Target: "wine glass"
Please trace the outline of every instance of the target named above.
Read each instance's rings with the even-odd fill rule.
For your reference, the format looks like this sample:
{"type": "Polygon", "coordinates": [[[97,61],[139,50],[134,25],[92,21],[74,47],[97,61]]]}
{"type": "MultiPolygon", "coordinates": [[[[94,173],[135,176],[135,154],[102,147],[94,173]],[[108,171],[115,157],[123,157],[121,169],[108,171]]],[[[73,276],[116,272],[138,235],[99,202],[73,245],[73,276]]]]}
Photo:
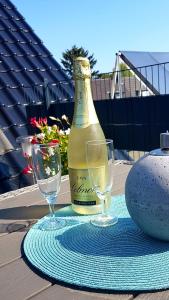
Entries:
{"type": "Polygon", "coordinates": [[[53,230],[58,229],[65,226],[65,220],[56,218],[55,215],[54,206],[56,202],[58,194],[60,190],[61,178],[61,160],[59,148],[59,144],[53,144],[34,144],[32,147],[32,159],[34,172],[37,182],[40,191],[48,203],[49,205],[49,209],[50,213],[44,220],[40,225],[40,229],[45,230],[53,230]]]}
{"type": "Polygon", "coordinates": [[[96,226],[104,227],[108,226],[113,225],[118,222],[118,218],[109,214],[107,209],[109,200],[111,196],[111,192],[113,179],[113,174],[114,152],[113,141],[109,139],[104,140],[91,140],[86,143],[86,158],[89,175],[92,185],[97,195],[101,202],[102,213],[94,218],[91,219],[91,223],[96,226]]]}

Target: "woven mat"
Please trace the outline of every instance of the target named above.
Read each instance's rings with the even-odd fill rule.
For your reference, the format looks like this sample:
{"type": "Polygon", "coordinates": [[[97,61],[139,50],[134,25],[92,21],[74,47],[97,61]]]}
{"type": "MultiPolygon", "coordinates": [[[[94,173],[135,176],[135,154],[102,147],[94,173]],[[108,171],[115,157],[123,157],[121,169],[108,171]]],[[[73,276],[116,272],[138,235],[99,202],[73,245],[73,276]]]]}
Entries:
{"type": "Polygon", "coordinates": [[[129,216],[125,204],[124,195],[113,198],[113,205],[115,212],[119,219],[118,223],[112,227],[102,228],[96,227],[90,224],[88,216],[76,216],[72,211],[70,206],[61,210],[57,213],[58,217],[67,219],[67,226],[57,231],[42,231],[38,229],[38,225],[42,220],[31,228],[24,241],[24,251],[26,256],[30,263],[43,273],[56,280],[81,287],[117,291],[145,291],[169,288],[169,243],[156,240],[145,235],[135,224],[129,216]]]}

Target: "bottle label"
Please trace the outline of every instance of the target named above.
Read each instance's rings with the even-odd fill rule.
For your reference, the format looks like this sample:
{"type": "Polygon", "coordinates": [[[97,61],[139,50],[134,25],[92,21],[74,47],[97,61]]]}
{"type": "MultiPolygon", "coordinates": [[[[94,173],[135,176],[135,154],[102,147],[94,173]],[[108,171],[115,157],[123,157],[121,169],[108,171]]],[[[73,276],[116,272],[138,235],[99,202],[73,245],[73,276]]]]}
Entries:
{"type": "Polygon", "coordinates": [[[101,202],[100,201],[95,192],[91,184],[89,177],[88,170],[86,169],[75,169],[69,168],[70,187],[71,191],[71,195],[72,203],[76,205],[82,205],[88,206],[93,205],[97,205],[101,202]]]}

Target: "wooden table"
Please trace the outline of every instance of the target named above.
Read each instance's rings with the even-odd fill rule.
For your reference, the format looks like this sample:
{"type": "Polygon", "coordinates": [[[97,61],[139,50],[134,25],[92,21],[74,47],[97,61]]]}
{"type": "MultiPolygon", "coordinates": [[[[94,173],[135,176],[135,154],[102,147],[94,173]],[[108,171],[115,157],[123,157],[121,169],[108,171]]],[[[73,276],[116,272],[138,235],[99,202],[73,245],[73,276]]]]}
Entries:
{"type": "MultiPolygon", "coordinates": [[[[41,277],[31,270],[24,260],[24,256],[21,253],[21,246],[23,239],[31,224],[48,212],[48,207],[42,198],[36,185],[4,194],[0,196],[0,300],[21,300],[25,299],[42,300],[57,300],[85,300],[118,299],[125,300],[134,299],[138,300],[145,299],[169,299],[169,291],[164,291],[156,293],[139,294],[134,293],[128,294],[120,294],[116,293],[110,294],[106,294],[81,291],[77,289],[65,287],[66,286],[51,283],[50,280],[41,277]]],[[[126,177],[131,166],[123,163],[115,165],[116,169],[114,183],[113,194],[120,194],[124,192],[124,186],[126,177]]],[[[70,195],[68,177],[62,179],[61,191],[59,197],[58,208],[70,202],[70,195]]]]}

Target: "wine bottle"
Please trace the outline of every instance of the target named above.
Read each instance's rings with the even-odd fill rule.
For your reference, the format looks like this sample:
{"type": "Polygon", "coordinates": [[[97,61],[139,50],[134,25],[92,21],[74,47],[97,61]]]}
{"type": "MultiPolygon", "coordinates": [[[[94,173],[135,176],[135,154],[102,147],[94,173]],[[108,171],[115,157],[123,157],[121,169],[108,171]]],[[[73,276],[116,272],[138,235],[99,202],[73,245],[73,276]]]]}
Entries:
{"type": "Polygon", "coordinates": [[[101,206],[98,198],[92,187],[89,176],[87,167],[86,158],[86,151],[85,153],[86,142],[90,140],[101,140],[105,139],[104,134],[98,120],[94,106],[92,97],[90,81],[91,79],[90,64],[88,58],[79,57],[74,60],[74,69],[75,91],[75,103],[73,120],[69,137],[68,150],[68,163],[70,184],[72,207],[74,211],[80,214],[95,214],[101,212],[101,206]]]}

